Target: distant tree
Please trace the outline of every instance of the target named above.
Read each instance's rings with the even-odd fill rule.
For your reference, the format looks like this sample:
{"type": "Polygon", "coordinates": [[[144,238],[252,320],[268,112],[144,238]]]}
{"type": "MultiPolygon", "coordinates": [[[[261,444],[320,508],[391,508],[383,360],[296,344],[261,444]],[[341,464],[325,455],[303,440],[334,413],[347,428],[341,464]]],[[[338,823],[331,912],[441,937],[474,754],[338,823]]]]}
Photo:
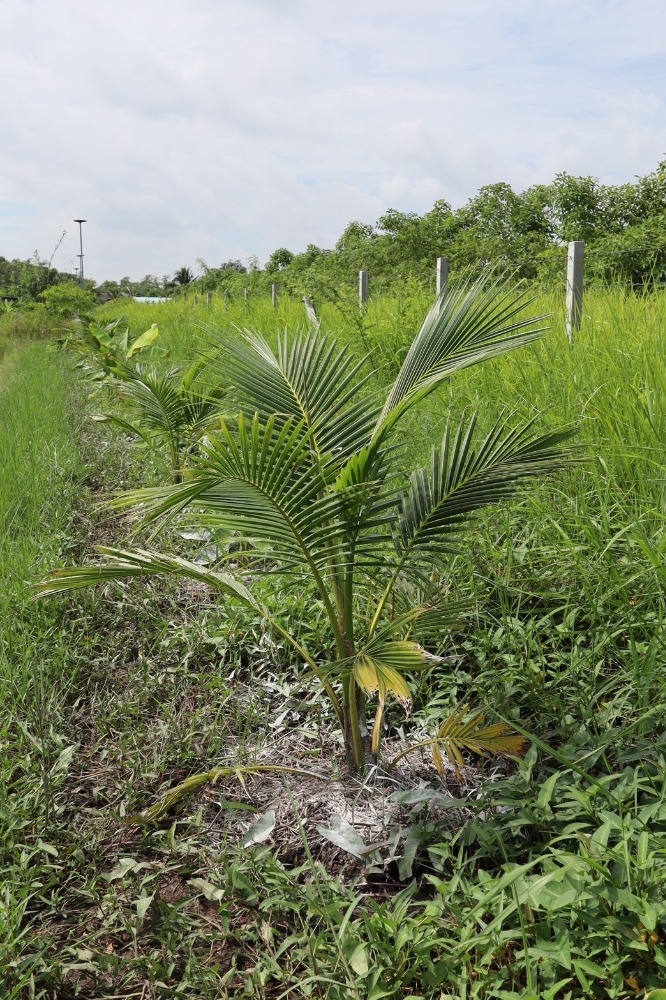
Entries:
{"type": "Polygon", "coordinates": [[[317,259],[330,254],[331,251],[325,250],[314,244],[307,244],[305,252],[302,256],[308,263],[312,263],[317,259]]]}
{"type": "Polygon", "coordinates": [[[656,170],[642,178],[638,178],[635,186],[634,213],[631,220],[631,225],[648,219],[663,215],[666,210],[666,160],[659,162],[656,170]]]}
{"type": "Polygon", "coordinates": [[[611,233],[596,240],[592,246],[586,267],[586,274],[605,283],[619,282],[637,291],[666,283],[666,212],[627,227],[620,232],[611,233]]]}
{"type": "Polygon", "coordinates": [[[608,221],[604,212],[604,191],[597,179],[591,176],[574,177],[564,172],[557,174],[551,188],[552,194],[551,207],[553,226],[555,235],[564,242],[579,240],[589,242],[608,229],[608,221]]]}
{"type": "Polygon", "coordinates": [[[107,280],[99,284],[95,289],[95,293],[100,302],[104,302],[119,297],[121,294],[121,285],[119,282],[111,280],[107,280]]]}
{"type": "Polygon", "coordinates": [[[294,258],[294,254],[286,248],[282,247],[275,250],[271,255],[266,265],[266,272],[273,273],[281,271],[291,263],[294,258]]]}
{"type": "Polygon", "coordinates": [[[482,187],[474,198],[454,214],[451,221],[449,254],[454,267],[474,267],[497,264],[507,267],[515,267],[522,277],[535,277],[540,259],[552,243],[553,227],[549,212],[552,191],[535,187],[521,194],[515,193],[509,184],[502,182],[482,187]]]}
{"type": "Polygon", "coordinates": [[[408,228],[419,222],[420,218],[417,213],[406,213],[390,208],[377,220],[376,228],[381,231],[396,236],[403,232],[408,228]]]}
{"type": "Polygon", "coordinates": [[[375,234],[374,227],[371,225],[355,221],[347,226],[338,240],[335,247],[337,251],[343,251],[356,250],[365,245],[370,241],[375,234]]]}
{"type": "MultiPolygon", "coordinates": [[[[586,275],[606,281],[619,280],[645,286],[666,277],[664,237],[666,214],[666,160],[648,175],[620,185],[604,185],[592,176],[576,177],[562,172],[549,184],[536,185],[518,194],[504,181],[482,187],[465,205],[454,211],[446,200],[440,198],[425,215],[388,208],[374,224],[353,220],[346,227],[332,250],[308,244],[304,252],[295,254],[282,245],[272,252],[263,270],[254,256],[245,263],[231,259],[214,268],[197,258],[200,277],[193,278],[191,268],[181,268],[167,287],[182,288],[192,284],[197,291],[222,291],[232,299],[248,288],[252,295],[268,294],[278,272],[281,286],[292,295],[315,297],[319,302],[354,299],[359,268],[370,271],[373,291],[394,287],[399,280],[417,281],[434,290],[434,262],[439,255],[449,257],[453,274],[491,264],[514,269],[520,277],[562,283],[566,257],[566,243],[579,238],[588,244],[586,275]]],[[[0,293],[34,296],[61,277],[36,256],[30,262],[0,260],[0,293]]],[[[148,274],[139,282],[121,279],[119,294],[163,295],[166,282],[148,274]]],[[[105,294],[117,294],[116,288],[108,288],[101,286],[105,294]]]]}
{"type": "Polygon", "coordinates": [[[159,297],[163,296],[166,290],[161,280],[156,275],[147,274],[139,282],[130,282],[130,294],[135,296],[154,297],[159,297]]]}
{"type": "Polygon", "coordinates": [[[243,274],[247,273],[247,268],[240,260],[236,259],[237,260],[229,260],[219,265],[219,270],[224,271],[231,271],[243,274]]]}
{"type": "Polygon", "coordinates": [[[183,286],[189,285],[194,279],[194,275],[192,271],[189,267],[182,267],[175,272],[173,281],[176,285],[183,286]]]}
{"type": "MultiPolygon", "coordinates": [[[[376,241],[375,261],[373,266],[377,267],[377,253],[381,268],[386,267],[396,275],[404,276],[422,273],[424,266],[431,269],[436,256],[442,253],[442,242],[439,231],[441,219],[435,215],[422,217],[412,212],[407,213],[389,209],[377,220],[376,228],[381,234],[376,241]]],[[[451,209],[446,205],[449,215],[451,209]]]]}
{"type": "Polygon", "coordinates": [[[24,260],[17,259],[9,260],[0,256],[0,297],[5,296],[27,303],[34,302],[43,290],[57,283],[73,279],[71,275],[61,272],[50,266],[50,262],[41,259],[36,250],[30,259],[24,260]]]}
{"type": "Polygon", "coordinates": [[[154,275],[148,274],[138,281],[134,281],[128,276],[123,276],[119,282],[105,282],[97,288],[105,292],[110,291],[120,296],[155,297],[162,297],[172,286],[166,286],[163,280],[154,275]]]}

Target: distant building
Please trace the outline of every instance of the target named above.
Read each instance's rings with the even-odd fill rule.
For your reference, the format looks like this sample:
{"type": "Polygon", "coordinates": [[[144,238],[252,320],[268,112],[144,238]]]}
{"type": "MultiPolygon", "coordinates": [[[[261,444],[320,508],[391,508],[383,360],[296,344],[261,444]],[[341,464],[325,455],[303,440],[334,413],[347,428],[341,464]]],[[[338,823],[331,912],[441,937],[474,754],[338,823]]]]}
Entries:
{"type": "Polygon", "coordinates": [[[133,300],[140,303],[151,304],[155,304],[164,303],[170,301],[170,297],[139,296],[132,296],[133,300]]]}

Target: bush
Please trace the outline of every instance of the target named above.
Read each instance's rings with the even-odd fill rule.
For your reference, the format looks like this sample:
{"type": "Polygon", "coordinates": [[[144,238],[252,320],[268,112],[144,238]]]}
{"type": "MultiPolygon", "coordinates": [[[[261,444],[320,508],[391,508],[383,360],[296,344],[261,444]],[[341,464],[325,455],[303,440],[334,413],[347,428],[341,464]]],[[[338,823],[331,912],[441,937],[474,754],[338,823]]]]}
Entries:
{"type": "Polygon", "coordinates": [[[66,281],[55,285],[43,291],[40,296],[48,313],[52,315],[64,318],[70,318],[75,315],[92,311],[96,305],[95,295],[89,290],[79,286],[70,281],[66,281]]]}

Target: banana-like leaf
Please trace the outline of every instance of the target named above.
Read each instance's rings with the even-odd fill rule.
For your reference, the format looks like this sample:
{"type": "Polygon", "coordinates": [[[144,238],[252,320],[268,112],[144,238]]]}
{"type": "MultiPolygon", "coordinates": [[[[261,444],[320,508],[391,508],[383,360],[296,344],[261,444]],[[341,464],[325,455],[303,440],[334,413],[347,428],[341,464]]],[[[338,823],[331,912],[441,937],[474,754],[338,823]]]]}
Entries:
{"type": "Polygon", "coordinates": [[[135,340],[133,342],[127,351],[126,357],[129,361],[135,354],[152,345],[159,336],[159,330],[156,324],[152,324],[150,328],[147,330],[135,340]]]}
{"type": "Polygon", "coordinates": [[[246,606],[258,610],[259,606],[245,586],[228,574],[211,570],[181,558],[141,549],[130,551],[106,547],[98,547],[97,551],[108,558],[106,563],[54,570],[43,580],[33,585],[35,598],[51,596],[102,583],[124,579],[158,575],[174,575],[186,577],[209,585],[220,593],[238,600],[246,606]]]}
{"type": "Polygon", "coordinates": [[[525,317],[520,315],[530,301],[525,295],[505,286],[501,277],[493,280],[483,277],[476,282],[450,290],[430,310],[406,357],[386,400],[375,429],[375,435],[384,435],[409,408],[423,399],[446,379],[458,371],[533,342],[543,334],[545,327],[536,327],[545,317],[525,317]]]}

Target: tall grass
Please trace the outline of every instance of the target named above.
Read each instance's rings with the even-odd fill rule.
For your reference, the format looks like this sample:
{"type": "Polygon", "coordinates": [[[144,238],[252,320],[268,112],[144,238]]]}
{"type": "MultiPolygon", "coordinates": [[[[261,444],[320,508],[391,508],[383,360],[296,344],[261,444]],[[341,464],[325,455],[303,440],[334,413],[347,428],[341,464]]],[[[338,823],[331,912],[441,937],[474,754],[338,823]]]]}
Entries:
{"type": "MultiPolygon", "coordinates": [[[[562,295],[538,293],[524,308],[532,314],[544,314],[549,333],[535,346],[462,373],[451,384],[449,394],[440,393],[427,422],[420,421],[425,438],[450,409],[479,406],[483,419],[491,422],[505,406],[528,415],[544,412],[548,421],[579,424],[581,440],[590,443],[621,486],[663,509],[663,471],[666,453],[666,295],[660,291],[643,295],[628,295],[621,290],[590,289],[586,292],[583,325],[570,345],[564,331],[564,301],[562,295]]],[[[221,334],[229,336],[247,327],[259,330],[270,339],[286,329],[293,331],[304,328],[308,321],[299,301],[282,296],[276,309],[266,297],[229,301],[214,295],[209,304],[205,298],[184,297],[154,306],[119,300],[104,307],[101,314],[111,319],[124,314],[134,335],[156,322],[160,329],[160,341],[176,362],[217,340],[221,334]]],[[[341,298],[337,304],[324,303],[321,309],[321,328],[362,355],[367,355],[378,380],[390,382],[432,300],[419,284],[404,287],[398,295],[373,298],[361,310],[353,297],[341,298]]]]}
{"type": "Polygon", "coordinates": [[[0,486],[0,562],[3,577],[10,585],[3,588],[1,600],[8,600],[24,592],[25,582],[39,565],[43,565],[53,558],[68,525],[73,495],[76,491],[75,476],[80,471],[81,457],[77,434],[83,423],[83,413],[77,413],[75,399],[81,392],[72,393],[70,373],[64,359],[42,343],[18,348],[6,357],[0,372],[0,390],[2,401],[0,412],[0,464],[3,474],[0,486]]]}
{"type": "MultiPolygon", "coordinates": [[[[42,342],[13,348],[0,364],[0,672],[0,865],[3,871],[3,893],[0,897],[0,964],[11,996],[10,965],[22,956],[27,945],[23,930],[32,895],[29,867],[31,830],[38,824],[46,835],[51,805],[51,790],[60,750],[53,711],[76,680],[71,670],[69,637],[63,634],[57,608],[29,606],[27,585],[38,569],[53,564],[66,544],[84,465],[78,440],[82,419],[76,408],[67,365],[42,342]],[[25,859],[23,870],[19,860],[23,851],[25,859]]],[[[30,983],[29,961],[15,981],[30,983]]]]}

